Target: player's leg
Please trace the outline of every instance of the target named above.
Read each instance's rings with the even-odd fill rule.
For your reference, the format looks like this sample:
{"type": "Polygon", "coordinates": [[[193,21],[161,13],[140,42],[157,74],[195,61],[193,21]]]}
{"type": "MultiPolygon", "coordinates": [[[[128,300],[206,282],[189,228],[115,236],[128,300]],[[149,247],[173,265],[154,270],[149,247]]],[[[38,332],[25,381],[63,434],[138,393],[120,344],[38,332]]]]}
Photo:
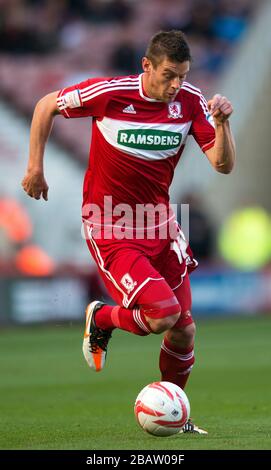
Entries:
{"type": "Polygon", "coordinates": [[[175,383],[184,389],[195,361],[194,352],[194,344],[195,324],[193,323],[180,329],[174,328],[168,331],[165,336],[161,346],[160,361],[160,368],[163,380],[166,380],[175,383]]]}
{"type": "Polygon", "coordinates": [[[173,382],[184,389],[195,361],[194,352],[195,326],[191,314],[191,293],[189,277],[187,274],[183,280],[182,284],[174,291],[174,293],[180,304],[181,310],[181,314],[178,320],[174,326],[166,332],[161,346],[160,359],[159,363],[162,376],[162,380],[173,382]]]}
{"type": "Polygon", "coordinates": [[[85,358],[92,369],[99,371],[103,368],[106,356],[107,346],[109,340],[113,329],[117,328],[142,336],[152,333],[158,334],[172,328],[178,319],[180,314],[180,305],[165,280],[149,282],[147,288],[141,293],[137,299],[137,305],[131,309],[120,306],[112,306],[106,305],[98,301],[92,302],[88,307],[86,312],[87,316],[83,350],[85,358]]]}
{"type": "MultiPolygon", "coordinates": [[[[184,278],[183,283],[174,292],[180,304],[182,312],[178,320],[174,326],[166,332],[161,346],[160,359],[160,368],[162,376],[162,380],[172,382],[184,389],[195,361],[194,352],[195,330],[195,324],[191,315],[191,293],[188,273],[184,278]]],[[[189,419],[185,426],[182,428],[181,433],[193,433],[205,435],[209,433],[206,430],[202,429],[193,423],[192,419],[189,419]]]]}
{"type": "Polygon", "coordinates": [[[125,308],[119,305],[115,306],[103,305],[95,315],[95,321],[97,326],[102,329],[110,330],[117,328],[139,335],[144,336],[151,333],[159,334],[173,327],[180,315],[180,305],[174,294],[164,279],[154,281],[149,281],[145,289],[137,295],[135,308],[125,308]]]}
{"type": "Polygon", "coordinates": [[[97,262],[101,276],[111,297],[115,300],[117,306],[106,305],[98,301],[94,301],[86,309],[86,327],[84,337],[83,350],[85,358],[92,369],[98,371],[103,368],[106,356],[108,342],[114,328],[119,328],[137,335],[147,335],[151,333],[160,333],[171,328],[177,320],[180,314],[180,305],[174,294],[162,276],[151,264],[148,258],[130,246],[116,250],[111,257],[110,264],[102,263],[102,252],[93,239],[89,244],[90,250],[97,262]]]}

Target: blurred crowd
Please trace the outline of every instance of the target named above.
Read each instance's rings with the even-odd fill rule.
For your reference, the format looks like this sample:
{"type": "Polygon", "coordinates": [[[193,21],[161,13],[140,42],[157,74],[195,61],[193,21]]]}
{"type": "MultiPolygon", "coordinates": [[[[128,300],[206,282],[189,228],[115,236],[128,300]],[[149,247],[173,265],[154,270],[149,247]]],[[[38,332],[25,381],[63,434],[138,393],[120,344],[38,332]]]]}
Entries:
{"type": "MultiPolygon", "coordinates": [[[[213,72],[219,70],[233,45],[239,40],[246,28],[254,11],[256,1],[250,0],[182,0],[105,0],[0,0],[0,51],[15,54],[25,54],[29,53],[48,54],[58,51],[67,51],[79,53],[81,48],[85,51],[92,48],[99,48],[99,33],[103,30],[105,36],[111,31],[111,42],[113,47],[109,47],[109,57],[106,49],[104,53],[108,63],[103,65],[109,70],[125,74],[137,72],[140,68],[139,59],[142,55],[149,36],[160,29],[181,29],[189,35],[195,58],[194,67],[213,72]],[[100,30],[96,38],[91,34],[91,30],[97,31],[97,26],[100,30]]],[[[87,53],[80,57],[87,67],[93,68],[87,53]]]]}

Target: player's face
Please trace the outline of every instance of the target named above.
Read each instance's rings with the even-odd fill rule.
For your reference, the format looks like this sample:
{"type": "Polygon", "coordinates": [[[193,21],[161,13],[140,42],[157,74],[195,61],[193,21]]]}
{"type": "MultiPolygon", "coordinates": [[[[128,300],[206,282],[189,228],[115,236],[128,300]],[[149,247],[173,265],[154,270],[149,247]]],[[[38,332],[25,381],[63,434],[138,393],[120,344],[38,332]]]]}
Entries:
{"type": "Polygon", "coordinates": [[[144,82],[143,82],[146,93],[151,97],[168,103],[174,101],[175,97],[183,83],[190,68],[190,61],[180,62],[173,62],[166,58],[165,58],[155,67],[145,56],[142,61],[144,73],[144,82]]]}

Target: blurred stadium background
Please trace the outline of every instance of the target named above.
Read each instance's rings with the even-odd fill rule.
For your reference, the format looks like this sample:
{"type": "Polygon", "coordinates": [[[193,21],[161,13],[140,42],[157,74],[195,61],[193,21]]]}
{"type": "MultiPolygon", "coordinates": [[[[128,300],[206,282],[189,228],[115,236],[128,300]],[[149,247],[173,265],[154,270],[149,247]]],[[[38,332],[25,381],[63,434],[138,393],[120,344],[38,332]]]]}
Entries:
{"type": "Polygon", "coordinates": [[[232,124],[237,146],[237,164],[231,176],[217,175],[191,140],[176,173],[172,187],[172,203],[190,203],[190,242],[201,267],[192,275],[193,311],[196,319],[212,318],[216,322],[227,316],[239,322],[241,317],[265,315],[265,322],[271,310],[271,231],[270,146],[271,2],[248,0],[60,0],[0,0],[0,325],[4,334],[13,334],[6,326],[31,325],[51,323],[54,327],[66,322],[71,326],[83,321],[85,307],[90,298],[107,297],[81,235],[80,214],[82,183],[88,156],[91,122],[85,119],[67,121],[57,116],[46,154],[45,174],[49,185],[49,202],[36,201],[26,196],[20,185],[27,162],[30,119],[35,103],[45,94],[93,76],[110,76],[140,72],[140,61],[149,37],[159,29],[181,28],[187,35],[194,59],[188,81],[200,88],[207,99],[217,92],[226,95],[234,105],[232,124]]]}

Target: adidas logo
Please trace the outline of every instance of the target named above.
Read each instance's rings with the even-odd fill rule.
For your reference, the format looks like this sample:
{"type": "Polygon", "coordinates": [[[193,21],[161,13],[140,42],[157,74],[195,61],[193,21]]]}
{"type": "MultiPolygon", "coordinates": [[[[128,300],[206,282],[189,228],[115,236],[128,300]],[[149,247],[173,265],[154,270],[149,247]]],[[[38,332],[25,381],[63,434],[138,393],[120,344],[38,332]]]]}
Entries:
{"type": "Polygon", "coordinates": [[[125,113],[136,114],[136,112],[133,105],[131,103],[130,105],[124,108],[123,111],[125,113]]]}

